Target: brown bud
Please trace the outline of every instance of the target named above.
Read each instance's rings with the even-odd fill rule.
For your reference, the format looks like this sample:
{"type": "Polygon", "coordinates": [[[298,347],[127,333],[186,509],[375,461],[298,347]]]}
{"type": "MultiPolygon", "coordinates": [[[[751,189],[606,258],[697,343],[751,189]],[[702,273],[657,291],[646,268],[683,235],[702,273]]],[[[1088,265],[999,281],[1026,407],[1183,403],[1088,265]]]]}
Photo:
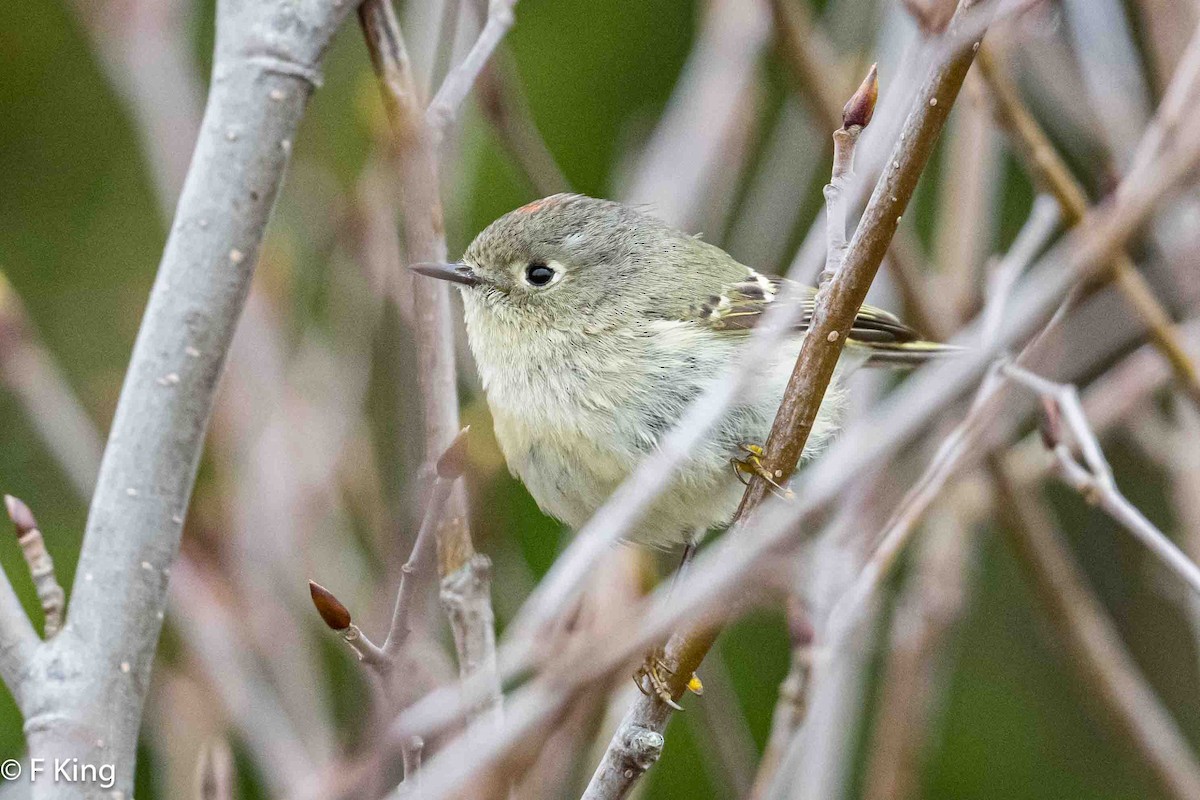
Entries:
{"type": "Polygon", "coordinates": [[[811,646],[815,637],[815,631],[806,605],[793,594],[788,599],[786,610],[787,625],[792,647],[807,647],[811,646]]]}
{"type": "Polygon", "coordinates": [[[327,626],[336,631],[343,631],[351,625],[352,620],[349,610],[331,593],[323,587],[310,580],[309,585],[313,604],[327,626]]]}
{"type": "Polygon", "coordinates": [[[843,108],[842,117],[844,130],[856,125],[863,128],[868,126],[873,116],[878,96],[878,88],[877,65],[872,63],[867,75],[854,94],[843,108]]]}
{"type": "Polygon", "coordinates": [[[1049,450],[1055,449],[1062,441],[1062,424],[1061,413],[1056,402],[1048,397],[1042,397],[1043,415],[1038,429],[1044,446],[1049,450]]]}
{"type": "Polygon", "coordinates": [[[465,426],[439,458],[436,465],[436,474],[441,478],[448,480],[456,479],[462,475],[468,465],[468,434],[471,426],[465,426]]]}
{"type": "Polygon", "coordinates": [[[21,500],[7,493],[4,497],[7,512],[16,529],[17,537],[22,537],[30,531],[37,529],[38,525],[34,516],[28,506],[21,500]]]}

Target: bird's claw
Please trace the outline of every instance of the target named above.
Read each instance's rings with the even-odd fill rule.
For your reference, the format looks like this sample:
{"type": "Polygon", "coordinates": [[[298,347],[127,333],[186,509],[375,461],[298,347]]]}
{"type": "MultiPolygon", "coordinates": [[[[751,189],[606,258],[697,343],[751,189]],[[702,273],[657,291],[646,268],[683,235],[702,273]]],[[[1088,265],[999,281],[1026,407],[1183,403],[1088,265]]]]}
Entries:
{"type": "MultiPolygon", "coordinates": [[[[673,698],[666,676],[674,674],[672,669],[665,662],[662,648],[657,648],[647,654],[646,659],[633,675],[634,683],[644,695],[657,697],[661,702],[678,711],[683,711],[682,706],[673,698]]],[[[686,687],[697,695],[703,694],[703,685],[697,676],[693,674],[686,687]]]]}
{"type": "Polygon", "coordinates": [[[745,443],[738,447],[747,454],[744,458],[731,458],[735,475],[743,485],[748,485],[750,476],[758,476],[770,485],[777,494],[787,499],[793,499],[794,495],[791,489],[780,485],[776,480],[782,477],[781,473],[777,471],[773,473],[765,467],[762,461],[764,450],[760,445],[745,443]]]}

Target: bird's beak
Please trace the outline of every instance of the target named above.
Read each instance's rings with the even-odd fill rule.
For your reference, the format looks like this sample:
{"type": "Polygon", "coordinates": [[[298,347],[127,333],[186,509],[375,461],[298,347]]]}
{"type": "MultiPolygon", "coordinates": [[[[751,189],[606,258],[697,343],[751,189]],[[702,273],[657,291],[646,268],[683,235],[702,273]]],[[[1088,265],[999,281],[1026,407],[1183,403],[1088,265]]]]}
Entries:
{"type": "Polygon", "coordinates": [[[461,262],[454,263],[421,263],[410,266],[410,270],[418,274],[437,279],[469,286],[478,286],[483,280],[477,275],[469,265],[461,262]]]}

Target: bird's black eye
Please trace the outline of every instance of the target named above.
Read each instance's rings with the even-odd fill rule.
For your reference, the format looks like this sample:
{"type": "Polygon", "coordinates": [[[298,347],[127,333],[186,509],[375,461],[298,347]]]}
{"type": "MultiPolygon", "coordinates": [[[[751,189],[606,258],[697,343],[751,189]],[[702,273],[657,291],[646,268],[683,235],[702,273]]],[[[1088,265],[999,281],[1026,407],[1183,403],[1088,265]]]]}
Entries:
{"type": "Polygon", "coordinates": [[[526,267],[525,275],[527,282],[531,285],[537,287],[545,286],[553,280],[555,273],[553,269],[542,263],[535,262],[526,267]]]}

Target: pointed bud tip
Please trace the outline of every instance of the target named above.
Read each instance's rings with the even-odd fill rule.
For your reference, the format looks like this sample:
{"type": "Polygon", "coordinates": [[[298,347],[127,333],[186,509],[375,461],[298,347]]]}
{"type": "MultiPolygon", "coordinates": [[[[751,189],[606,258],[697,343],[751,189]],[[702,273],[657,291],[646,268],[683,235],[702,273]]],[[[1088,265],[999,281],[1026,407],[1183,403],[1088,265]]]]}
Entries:
{"type": "Polygon", "coordinates": [[[15,526],[18,537],[22,536],[38,527],[36,520],[28,506],[18,498],[6,494],[4,498],[6,509],[9,517],[15,526]]]}
{"type": "Polygon", "coordinates": [[[877,64],[872,64],[865,78],[843,109],[843,129],[847,129],[852,126],[867,127],[870,123],[873,116],[878,96],[878,85],[877,64]]]}
{"type": "Polygon", "coordinates": [[[1049,398],[1042,398],[1043,413],[1039,427],[1039,433],[1042,441],[1047,450],[1054,450],[1062,441],[1062,428],[1063,424],[1058,406],[1049,398]]]}
{"type": "Polygon", "coordinates": [[[440,478],[451,480],[458,478],[465,472],[468,461],[468,436],[471,426],[466,426],[459,433],[439,458],[436,465],[436,473],[440,478]]]}
{"type": "Polygon", "coordinates": [[[309,582],[310,594],[314,605],[319,614],[328,627],[336,631],[344,630],[350,626],[352,620],[349,610],[330,592],[320,585],[310,580],[309,582]]]}

